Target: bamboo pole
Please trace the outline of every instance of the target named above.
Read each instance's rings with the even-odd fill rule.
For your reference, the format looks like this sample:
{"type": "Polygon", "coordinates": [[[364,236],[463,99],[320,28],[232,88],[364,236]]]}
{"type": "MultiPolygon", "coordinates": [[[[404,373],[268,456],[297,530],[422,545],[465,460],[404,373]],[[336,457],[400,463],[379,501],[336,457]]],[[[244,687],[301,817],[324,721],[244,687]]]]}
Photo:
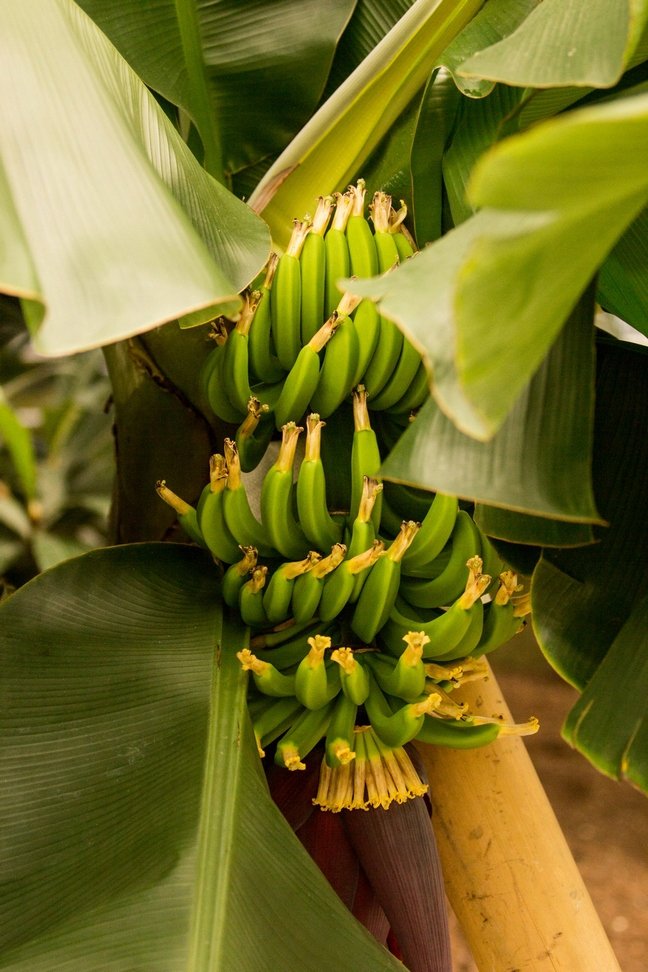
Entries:
{"type": "MultiPolygon", "coordinates": [[[[554,972],[619,972],[619,965],[521,738],[508,736],[480,749],[459,751],[433,746],[418,746],[428,771],[433,808],[433,824],[441,857],[448,897],[462,928],[480,972],[554,972]]],[[[487,682],[467,684],[461,694],[476,714],[511,717],[492,672],[487,682]]]]}

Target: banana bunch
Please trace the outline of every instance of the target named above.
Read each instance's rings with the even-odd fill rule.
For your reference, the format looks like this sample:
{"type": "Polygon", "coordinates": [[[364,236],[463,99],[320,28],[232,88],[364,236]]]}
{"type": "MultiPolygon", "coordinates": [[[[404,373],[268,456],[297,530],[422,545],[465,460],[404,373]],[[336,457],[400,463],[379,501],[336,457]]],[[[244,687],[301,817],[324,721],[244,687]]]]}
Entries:
{"type": "Polygon", "coordinates": [[[211,333],[215,346],[206,359],[201,377],[202,388],[215,414],[224,421],[249,428],[249,414],[265,409],[264,429],[280,430],[287,421],[300,422],[309,408],[324,418],[330,416],[361,382],[367,388],[372,409],[405,416],[421,405],[429,393],[427,373],[417,350],[393,323],[379,315],[373,301],[356,299],[338,290],[338,281],[350,275],[364,277],[386,272],[416,252],[404,225],[405,205],[395,212],[390,195],[377,191],[366,215],[364,183],[362,179],[343,194],[319,198],[313,217],[295,220],[289,245],[282,255],[273,254],[258,285],[243,295],[243,306],[236,321],[219,320],[211,333]]]}

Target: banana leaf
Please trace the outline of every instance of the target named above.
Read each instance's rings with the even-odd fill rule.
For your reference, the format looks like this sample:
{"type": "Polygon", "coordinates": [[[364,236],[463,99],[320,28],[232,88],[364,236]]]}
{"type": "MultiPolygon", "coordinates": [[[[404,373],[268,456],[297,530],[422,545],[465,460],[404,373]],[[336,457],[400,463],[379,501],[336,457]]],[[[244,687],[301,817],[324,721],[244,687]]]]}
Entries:
{"type": "Polygon", "coordinates": [[[4,54],[0,62],[0,99],[4,115],[0,143],[0,232],[3,243],[0,260],[0,289],[22,299],[24,315],[37,349],[46,355],[61,355],[115,341],[176,318],[193,325],[210,319],[217,311],[237,308],[239,291],[253,278],[267,257],[270,243],[267,228],[249,209],[206,174],[147,90],[92,21],[70,0],[43,5],[35,0],[10,0],[0,10],[4,54]]]}
{"type": "Polygon", "coordinates": [[[246,713],[246,679],[234,654],[247,643],[247,630],[222,612],[217,569],[198,548],[166,544],[141,544],[92,552],[42,574],[0,604],[0,662],[3,703],[0,717],[2,780],[0,816],[3,820],[0,893],[0,968],[5,972],[93,972],[99,968],[112,972],[206,972],[217,969],[239,972],[267,969],[357,972],[361,967],[394,972],[401,967],[349,914],[301,846],[269,796],[246,713]]]}

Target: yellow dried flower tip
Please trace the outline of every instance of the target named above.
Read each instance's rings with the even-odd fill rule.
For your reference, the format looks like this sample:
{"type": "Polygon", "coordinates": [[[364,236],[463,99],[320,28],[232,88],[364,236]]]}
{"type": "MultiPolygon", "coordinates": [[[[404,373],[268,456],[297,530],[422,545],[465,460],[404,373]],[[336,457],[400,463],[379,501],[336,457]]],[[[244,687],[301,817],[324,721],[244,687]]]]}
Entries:
{"type": "Polygon", "coordinates": [[[530,592],[527,592],[520,597],[514,599],[514,616],[517,617],[522,618],[531,613],[531,596],[530,592]]]}
{"type": "Polygon", "coordinates": [[[322,663],[325,651],[331,647],[331,638],[323,635],[316,635],[313,637],[309,637],[308,642],[310,649],[306,659],[311,667],[315,667],[322,663]]]}
{"type": "Polygon", "coordinates": [[[239,660],[244,671],[251,671],[255,674],[260,675],[270,667],[268,662],[263,661],[257,658],[248,648],[240,650],[236,655],[237,659],[239,660]]]}
{"type": "Polygon", "coordinates": [[[367,810],[371,807],[387,809],[393,802],[400,803],[424,795],[429,787],[421,781],[408,755],[403,747],[390,748],[383,743],[369,726],[355,727],[355,760],[334,768],[329,767],[323,759],[318,791],[313,803],[322,809],[338,812],[344,809],[358,809],[367,810]]]}
{"type": "Polygon", "coordinates": [[[284,764],[287,769],[291,771],[302,770],[306,770],[306,764],[302,761],[299,753],[297,747],[293,746],[285,746],[282,755],[284,764]]]}
{"type": "Polygon", "coordinates": [[[332,752],[336,759],[340,764],[345,765],[349,763],[356,758],[355,752],[345,743],[340,741],[332,745],[332,752]]]}
{"type": "Polygon", "coordinates": [[[424,646],[429,643],[430,639],[428,635],[422,631],[415,632],[410,630],[402,639],[406,643],[406,647],[401,657],[406,665],[413,667],[421,660],[424,646]]]}
{"type": "Polygon", "coordinates": [[[333,651],[331,655],[331,660],[335,663],[339,664],[343,671],[348,675],[352,674],[357,664],[354,654],[351,648],[345,647],[341,647],[333,651]]]}
{"type": "Polygon", "coordinates": [[[499,727],[499,735],[505,735],[522,736],[534,734],[538,732],[540,727],[537,717],[533,716],[523,723],[506,723],[502,717],[487,717],[474,715],[467,720],[467,724],[477,725],[494,724],[499,727]]]}

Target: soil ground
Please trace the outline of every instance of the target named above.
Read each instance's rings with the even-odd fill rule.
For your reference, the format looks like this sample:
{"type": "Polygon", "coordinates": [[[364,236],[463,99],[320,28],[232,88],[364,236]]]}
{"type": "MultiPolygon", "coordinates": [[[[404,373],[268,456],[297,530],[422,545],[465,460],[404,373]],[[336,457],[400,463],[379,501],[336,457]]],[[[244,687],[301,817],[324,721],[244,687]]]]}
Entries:
{"type": "MultiPolygon", "coordinates": [[[[528,751],[547,793],[617,957],[623,972],[646,972],[648,968],[648,798],[624,783],[620,783],[603,776],[583,757],[564,742],[560,735],[560,727],[577,697],[576,691],[562,681],[547,664],[535,644],[525,633],[508,646],[495,653],[492,662],[501,688],[514,716],[521,721],[532,714],[539,717],[541,728],[538,734],[527,739],[528,751]]],[[[453,923],[454,972],[475,972],[476,967],[457,926],[453,923]]]]}

